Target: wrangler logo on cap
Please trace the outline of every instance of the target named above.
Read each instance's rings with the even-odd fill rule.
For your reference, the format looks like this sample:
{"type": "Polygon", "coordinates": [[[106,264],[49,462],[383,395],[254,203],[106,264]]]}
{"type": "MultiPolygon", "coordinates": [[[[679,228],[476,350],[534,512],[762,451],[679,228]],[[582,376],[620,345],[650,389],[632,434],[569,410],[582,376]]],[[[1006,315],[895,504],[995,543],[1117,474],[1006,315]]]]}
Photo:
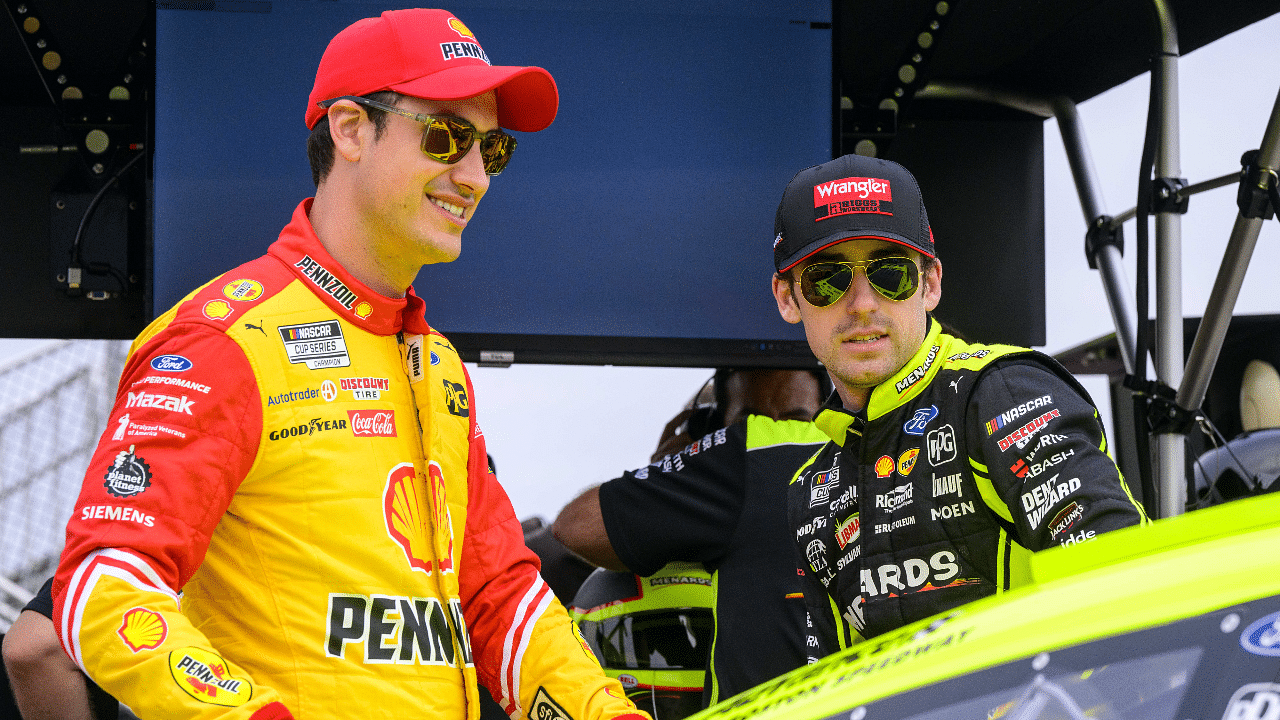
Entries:
{"type": "Polygon", "coordinates": [[[814,187],[814,220],[817,221],[840,215],[855,213],[870,213],[892,215],[892,197],[890,181],[874,178],[852,177],[829,181],[814,187]]]}

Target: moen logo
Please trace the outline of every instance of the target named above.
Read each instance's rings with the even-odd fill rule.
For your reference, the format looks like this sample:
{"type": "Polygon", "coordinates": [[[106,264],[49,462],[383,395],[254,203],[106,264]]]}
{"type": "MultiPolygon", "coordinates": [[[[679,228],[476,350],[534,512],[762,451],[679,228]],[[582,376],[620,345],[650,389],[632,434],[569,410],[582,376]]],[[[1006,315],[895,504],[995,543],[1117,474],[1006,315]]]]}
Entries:
{"type": "Polygon", "coordinates": [[[450,599],[447,613],[439,599],[390,595],[372,595],[329,593],[325,649],[328,657],[347,658],[349,644],[356,643],[364,645],[358,657],[367,664],[441,665],[457,668],[460,652],[463,665],[474,664],[459,599],[450,599]]]}
{"type": "Polygon", "coordinates": [[[456,416],[463,417],[469,417],[469,404],[465,386],[460,384],[453,383],[447,380],[442,380],[444,387],[446,404],[449,413],[456,416]]]}
{"type": "Polygon", "coordinates": [[[302,275],[313,283],[322,291],[331,296],[350,311],[359,299],[345,284],[308,255],[306,255],[294,265],[301,270],[302,275]]]}

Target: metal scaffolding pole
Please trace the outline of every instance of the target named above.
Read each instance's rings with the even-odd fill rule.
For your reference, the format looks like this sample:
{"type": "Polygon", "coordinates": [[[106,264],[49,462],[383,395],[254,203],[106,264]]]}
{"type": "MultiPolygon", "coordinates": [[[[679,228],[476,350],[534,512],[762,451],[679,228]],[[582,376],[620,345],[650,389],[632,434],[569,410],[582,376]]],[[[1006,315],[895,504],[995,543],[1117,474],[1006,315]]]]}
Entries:
{"type": "MultiPolygon", "coordinates": [[[[1155,368],[1158,380],[1170,387],[1179,387],[1183,373],[1183,361],[1181,237],[1181,216],[1175,209],[1168,208],[1156,214],[1156,263],[1157,295],[1155,368]]],[[[1166,0],[1153,0],[1160,26],[1161,52],[1155,61],[1160,67],[1157,106],[1160,112],[1160,133],[1154,168],[1156,178],[1176,178],[1180,177],[1178,82],[1178,45],[1175,19],[1166,0]]],[[[1165,518],[1182,514],[1186,508],[1185,437],[1175,431],[1156,434],[1156,478],[1159,491],[1159,516],[1165,518]]]]}

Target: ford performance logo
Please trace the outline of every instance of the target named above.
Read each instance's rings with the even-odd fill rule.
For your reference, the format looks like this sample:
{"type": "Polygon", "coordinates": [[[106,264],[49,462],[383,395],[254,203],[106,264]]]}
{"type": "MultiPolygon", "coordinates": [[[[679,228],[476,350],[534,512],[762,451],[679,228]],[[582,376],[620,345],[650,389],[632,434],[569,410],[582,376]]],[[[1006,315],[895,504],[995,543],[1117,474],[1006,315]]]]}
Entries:
{"type": "Polygon", "coordinates": [[[916,411],[913,417],[904,424],[903,429],[906,434],[919,436],[923,435],[928,423],[934,419],[939,413],[938,409],[936,405],[932,405],[928,408],[920,409],[916,411]]]}
{"type": "Polygon", "coordinates": [[[164,355],[153,358],[150,364],[154,370],[168,372],[182,372],[193,368],[193,363],[183,356],[170,354],[171,355],[164,355]]]}

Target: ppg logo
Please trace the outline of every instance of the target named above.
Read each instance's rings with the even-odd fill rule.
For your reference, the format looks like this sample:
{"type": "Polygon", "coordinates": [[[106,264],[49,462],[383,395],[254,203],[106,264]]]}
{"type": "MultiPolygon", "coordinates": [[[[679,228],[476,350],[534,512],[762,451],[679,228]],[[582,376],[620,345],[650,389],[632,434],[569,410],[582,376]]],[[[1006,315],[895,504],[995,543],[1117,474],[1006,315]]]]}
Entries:
{"type": "Polygon", "coordinates": [[[924,434],[924,430],[928,423],[938,415],[938,408],[932,404],[929,408],[917,410],[912,418],[904,424],[903,429],[906,434],[920,436],[924,434]]]}
{"type": "Polygon", "coordinates": [[[935,467],[954,460],[956,456],[956,444],[954,432],[952,425],[948,424],[929,432],[927,438],[927,448],[930,465],[935,467]]]}
{"type": "Polygon", "coordinates": [[[447,380],[443,380],[446,401],[448,412],[456,416],[465,417],[469,417],[469,404],[465,386],[461,384],[453,383],[447,380]]]}
{"type": "Polygon", "coordinates": [[[1235,691],[1222,720],[1277,720],[1280,716],[1280,685],[1268,683],[1250,683],[1235,691]]]}

